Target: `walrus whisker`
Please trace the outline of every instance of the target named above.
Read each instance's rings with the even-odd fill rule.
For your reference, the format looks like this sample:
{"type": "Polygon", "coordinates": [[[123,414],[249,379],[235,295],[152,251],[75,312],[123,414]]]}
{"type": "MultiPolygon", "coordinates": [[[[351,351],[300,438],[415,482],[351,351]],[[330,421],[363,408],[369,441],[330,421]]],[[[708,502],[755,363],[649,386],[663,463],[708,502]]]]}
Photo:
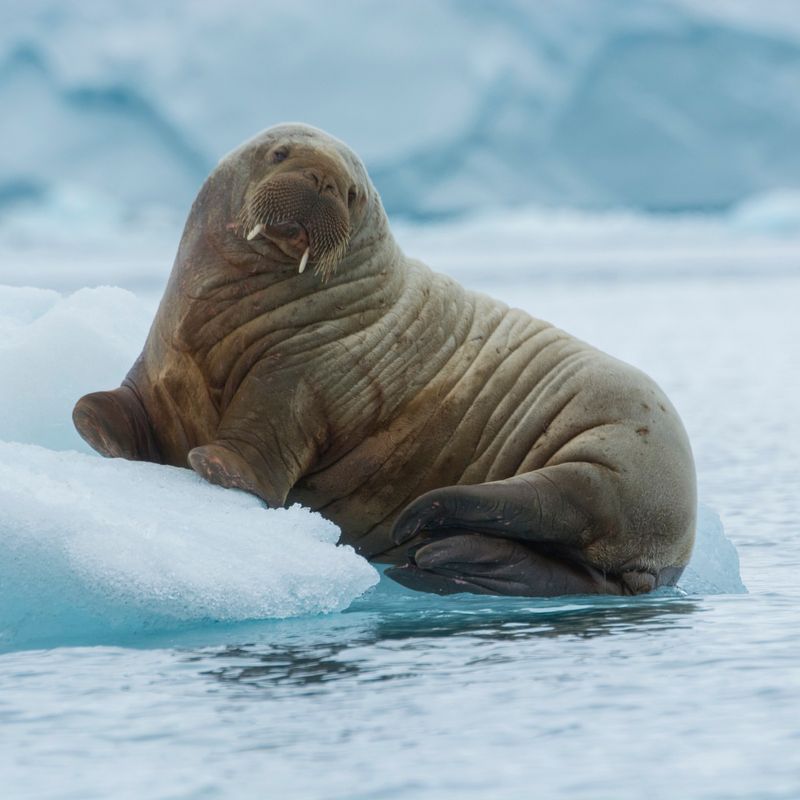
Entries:
{"type": "Polygon", "coordinates": [[[349,244],[349,237],[343,241],[335,245],[330,249],[326,251],[319,257],[315,271],[315,275],[319,276],[324,284],[336,273],[337,266],[344,257],[347,251],[349,244]]]}
{"type": "Polygon", "coordinates": [[[242,234],[250,241],[260,234],[269,237],[270,227],[291,223],[299,224],[306,229],[308,254],[304,252],[298,265],[298,273],[304,272],[310,262],[314,262],[314,273],[325,283],[336,273],[338,265],[347,254],[351,232],[346,208],[337,208],[337,201],[330,198],[321,198],[316,191],[309,191],[303,184],[283,176],[263,182],[246,200],[240,212],[242,234]]]}
{"type": "Polygon", "coordinates": [[[300,262],[298,271],[300,275],[303,273],[307,264],[310,253],[310,247],[307,247],[304,252],[300,262]]]}

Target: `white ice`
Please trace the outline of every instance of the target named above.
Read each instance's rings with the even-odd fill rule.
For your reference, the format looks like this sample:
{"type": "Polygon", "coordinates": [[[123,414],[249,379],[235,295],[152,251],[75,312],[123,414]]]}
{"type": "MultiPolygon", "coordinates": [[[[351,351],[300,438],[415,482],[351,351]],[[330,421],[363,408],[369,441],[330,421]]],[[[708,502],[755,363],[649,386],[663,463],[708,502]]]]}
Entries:
{"type": "Polygon", "coordinates": [[[64,298],[55,291],[0,286],[0,415],[0,440],[32,443],[56,449],[88,450],[71,423],[71,412],[76,400],[84,393],[117,387],[142,348],[152,317],[152,308],[128,291],[109,287],[80,290],[64,298]]]}
{"type": "Polygon", "coordinates": [[[342,609],[378,580],[376,571],[349,547],[337,547],[338,528],[304,508],[267,510],[253,497],[208,485],[188,470],[99,458],[91,452],[72,427],[71,410],[78,397],[89,391],[117,386],[142,347],[152,316],[152,305],[119,288],[82,289],[66,297],[44,289],[0,287],[0,450],[0,643],[94,637],[174,628],[206,620],[226,621],[327,612],[342,609]]]}
{"type": "Polygon", "coordinates": [[[679,588],[689,594],[696,595],[731,594],[746,593],[747,590],[741,579],[739,557],[735,546],[725,534],[722,522],[718,514],[710,506],[700,503],[698,510],[696,538],[691,560],[680,579],[679,588]]]}
{"type": "Polygon", "coordinates": [[[189,470],[67,452],[57,452],[32,445],[0,443],[0,640],[0,645],[127,636],[203,623],[285,617],[341,610],[379,580],[376,570],[348,546],[337,546],[338,527],[302,507],[268,510],[252,495],[209,485],[189,470]]]}

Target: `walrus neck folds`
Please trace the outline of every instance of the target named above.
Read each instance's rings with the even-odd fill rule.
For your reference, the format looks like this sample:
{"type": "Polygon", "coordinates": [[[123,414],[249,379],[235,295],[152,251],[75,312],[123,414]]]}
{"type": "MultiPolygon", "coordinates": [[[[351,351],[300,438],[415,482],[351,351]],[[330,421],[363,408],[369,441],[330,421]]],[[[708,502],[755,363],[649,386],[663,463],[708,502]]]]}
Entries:
{"type": "Polygon", "coordinates": [[[402,291],[404,258],[393,237],[379,199],[375,194],[349,241],[348,249],[327,281],[312,273],[301,274],[287,259],[272,259],[269,248],[254,249],[226,219],[227,215],[216,204],[197,203],[192,213],[205,218],[190,220],[180,246],[170,281],[169,305],[162,304],[158,316],[173,319],[171,345],[177,350],[197,353],[214,376],[213,383],[229,385],[244,362],[239,358],[227,375],[216,367],[215,357],[221,343],[235,337],[250,355],[262,357],[280,342],[309,333],[315,346],[322,346],[346,326],[357,310],[362,321],[386,313],[402,291]],[[340,320],[336,329],[330,326],[332,304],[340,320]],[[217,230],[217,234],[198,237],[197,231],[217,230]]]}

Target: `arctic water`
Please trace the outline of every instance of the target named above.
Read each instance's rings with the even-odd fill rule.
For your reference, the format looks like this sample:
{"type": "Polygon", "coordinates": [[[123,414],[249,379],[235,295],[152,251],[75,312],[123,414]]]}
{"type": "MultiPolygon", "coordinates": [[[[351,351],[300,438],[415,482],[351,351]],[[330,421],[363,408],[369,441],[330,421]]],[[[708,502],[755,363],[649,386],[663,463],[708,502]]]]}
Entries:
{"type": "Polygon", "coordinates": [[[83,391],[116,385],[140,347],[170,261],[172,242],[137,251],[118,240],[80,252],[64,247],[60,266],[33,245],[3,252],[0,299],[2,406],[0,569],[0,771],[4,797],[22,798],[615,798],[795,798],[800,795],[800,643],[798,631],[800,397],[800,266],[797,234],[752,232],[740,219],[714,225],[694,221],[522,214],[426,228],[397,227],[403,247],[470,285],[543,317],[654,375],[683,415],[695,451],[702,505],[698,551],[681,590],[634,598],[526,599],[419,595],[381,580],[371,566],[335,542],[335,529],[299,508],[276,517],[245,495],[203,485],[186,471],[102,460],[85,452],[68,424],[71,402],[83,391]],[[101,282],[136,289],[80,289],[101,282]]]}

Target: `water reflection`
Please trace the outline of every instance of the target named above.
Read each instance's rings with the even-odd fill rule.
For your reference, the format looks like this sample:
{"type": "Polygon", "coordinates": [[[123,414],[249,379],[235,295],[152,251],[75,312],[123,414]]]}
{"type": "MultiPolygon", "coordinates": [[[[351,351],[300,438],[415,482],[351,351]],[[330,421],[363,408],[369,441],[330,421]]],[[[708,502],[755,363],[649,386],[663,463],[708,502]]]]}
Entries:
{"type": "Polygon", "coordinates": [[[467,667],[519,659],[521,643],[553,638],[586,639],[619,635],[645,637],[688,626],[687,617],[701,608],[701,602],[681,597],[617,598],[533,601],[529,599],[466,598],[460,603],[422,595],[405,598],[377,593],[346,614],[307,620],[292,620],[247,632],[253,636],[247,643],[193,651],[185,658],[203,665],[202,674],[224,684],[280,692],[287,688],[307,694],[327,691],[332,682],[370,682],[409,679],[425,670],[457,664],[467,667]]]}
{"type": "Polygon", "coordinates": [[[676,624],[699,607],[697,602],[684,599],[664,600],[657,602],[630,601],[625,605],[617,603],[609,606],[585,605],[547,609],[527,609],[517,610],[487,609],[485,613],[459,614],[448,613],[390,616],[379,621],[375,629],[375,641],[411,638],[428,638],[467,635],[499,641],[537,637],[552,637],[573,636],[588,638],[622,633],[631,630],[641,631],[645,628],[664,628],[676,624]]]}
{"type": "Polygon", "coordinates": [[[237,662],[212,669],[201,671],[202,675],[213,677],[221,682],[264,687],[272,686],[279,687],[286,686],[305,689],[305,693],[314,693],[314,688],[330,680],[356,676],[360,671],[359,664],[342,659],[338,656],[348,646],[344,644],[337,646],[314,646],[304,647],[288,646],[269,648],[251,646],[226,648],[213,655],[213,659],[237,662]]]}

